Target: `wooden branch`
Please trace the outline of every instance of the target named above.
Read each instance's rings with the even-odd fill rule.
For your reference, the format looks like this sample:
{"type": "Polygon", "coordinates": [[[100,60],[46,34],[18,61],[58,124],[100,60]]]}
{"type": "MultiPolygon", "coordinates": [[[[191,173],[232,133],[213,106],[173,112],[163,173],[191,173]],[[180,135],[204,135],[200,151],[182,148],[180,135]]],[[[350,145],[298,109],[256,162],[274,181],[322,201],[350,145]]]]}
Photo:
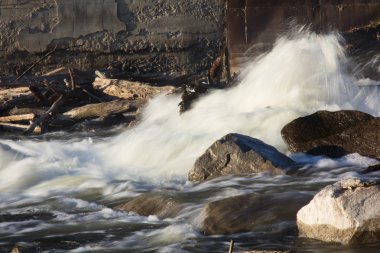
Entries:
{"type": "Polygon", "coordinates": [[[61,95],[53,104],[47,112],[39,118],[35,119],[25,132],[25,134],[28,134],[33,133],[36,127],[39,126],[42,128],[43,124],[54,114],[65,101],[65,99],[64,95],[61,95]]]}
{"type": "Polygon", "coordinates": [[[15,107],[20,105],[27,106],[31,106],[35,105],[35,99],[33,95],[31,94],[22,94],[20,95],[12,98],[12,99],[0,104],[0,113],[3,113],[15,107]]]}
{"type": "MultiPolygon", "coordinates": [[[[34,63],[18,77],[15,81],[16,83],[19,80],[28,73],[36,66],[45,59],[52,54],[58,50],[58,43],[57,43],[54,49],[46,54],[44,56],[34,63]]],[[[83,43],[82,45],[78,45],[70,46],[65,48],[61,48],[61,49],[66,50],[72,48],[83,46],[83,43]]]]}
{"type": "Polygon", "coordinates": [[[56,51],[58,46],[58,43],[57,43],[54,49],[46,54],[41,58],[33,64],[18,77],[15,81],[17,82],[19,80],[28,73],[36,66],[45,59],[56,51]]]}
{"type": "Polygon", "coordinates": [[[70,77],[71,82],[70,85],[71,85],[70,89],[73,90],[77,87],[76,86],[74,79],[73,72],[71,68],[68,68],[68,70],[70,77]]]}
{"type": "MultiPolygon", "coordinates": [[[[9,123],[6,123],[0,122],[0,126],[9,131],[24,132],[28,130],[29,128],[29,126],[25,125],[9,123]]],[[[41,132],[41,128],[36,126],[33,130],[33,133],[38,134],[42,133],[41,132]]]]}
{"type": "Polygon", "coordinates": [[[49,72],[46,73],[41,76],[53,76],[59,74],[63,74],[66,69],[66,67],[61,67],[59,68],[58,68],[49,72]]]}
{"type": "Polygon", "coordinates": [[[100,102],[104,102],[104,100],[98,97],[90,92],[85,88],[83,88],[82,91],[84,92],[90,97],[99,101],[100,102]]]}
{"type": "Polygon", "coordinates": [[[0,122],[6,123],[22,121],[29,121],[34,119],[35,118],[35,114],[31,113],[29,114],[14,115],[8,116],[0,117],[0,122]]]}
{"type": "Polygon", "coordinates": [[[43,109],[45,108],[19,108],[15,107],[9,111],[9,115],[13,116],[26,114],[30,114],[41,115],[45,114],[48,109],[49,108],[43,109]]]}
{"type": "Polygon", "coordinates": [[[233,253],[234,246],[234,242],[235,241],[231,240],[229,249],[229,253],[233,253]]]}
{"type": "Polygon", "coordinates": [[[76,120],[80,120],[90,118],[106,117],[111,115],[118,114],[126,112],[134,111],[137,109],[135,105],[132,105],[130,101],[126,100],[115,100],[115,101],[93,104],[86,105],[81,107],[75,108],[63,114],[63,115],[67,116],[72,119],[76,120]]]}

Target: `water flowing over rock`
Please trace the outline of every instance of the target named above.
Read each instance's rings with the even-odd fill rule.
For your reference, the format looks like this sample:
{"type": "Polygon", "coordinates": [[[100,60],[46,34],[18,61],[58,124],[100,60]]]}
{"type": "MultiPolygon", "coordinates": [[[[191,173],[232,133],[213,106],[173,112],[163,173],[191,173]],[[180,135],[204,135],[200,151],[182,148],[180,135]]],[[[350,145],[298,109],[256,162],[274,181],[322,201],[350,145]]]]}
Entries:
{"type": "Polygon", "coordinates": [[[380,158],[380,132],[377,130],[380,129],[380,119],[359,111],[353,111],[345,110],[335,112],[319,111],[311,115],[296,119],[284,127],[281,132],[283,138],[287,144],[290,151],[295,152],[307,152],[313,155],[324,155],[332,157],[338,157],[343,156],[349,153],[358,153],[362,155],[376,158],[380,158]]]}
{"type": "Polygon", "coordinates": [[[288,229],[295,225],[296,212],[313,197],[302,193],[287,193],[274,195],[253,193],[228,198],[209,203],[203,208],[200,217],[200,230],[206,234],[210,235],[219,234],[231,234],[258,230],[264,226],[270,224],[275,224],[278,222],[290,221],[288,229]]]}
{"type": "Polygon", "coordinates": [[[233,174],[240,175],[264,172],[268,172],[277,175],[281,175],[285,174],[285,169],[295,164],[294,161],[278,151],[273,147],[257,139],[238,134],[229,134],[217,141],[209,147],[203,155],[197,159],[193,167],[189,172],[188,177],[189,181],[203,181],[220,176],[233,174]]]}
{"type": "Polygon", "coordinates": [[[298,212],[297,217],[297,222],[301,235],[311,238],[331,242],[339,242],[345,244],[358,244],[380,242],[380,180],[347,179],[326,187],[316,195],[312,201],[298,212]]]}
{"type": "Polygon", "coordinates": [[[181,210],[180,203],[172,197],[158,194],[144,194],[136,198],[135,198],[123,205],[119,205],[116,209],[128,212],[134,212],[142,216],[156,215],[160,218],[164,218],[173,217],[181,210]]]}

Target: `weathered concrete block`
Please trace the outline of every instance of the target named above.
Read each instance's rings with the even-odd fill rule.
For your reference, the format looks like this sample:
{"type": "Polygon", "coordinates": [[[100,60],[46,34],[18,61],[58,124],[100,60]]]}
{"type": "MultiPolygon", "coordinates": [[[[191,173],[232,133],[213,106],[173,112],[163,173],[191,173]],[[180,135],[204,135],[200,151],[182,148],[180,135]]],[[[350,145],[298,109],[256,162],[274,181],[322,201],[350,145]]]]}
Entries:
{"type": "Polygon", "coordinates": [[[224,0],[196,0],[191,1],[165,0],[160,2],[144,0],[135,1],[129,0],[34,0],[30,1],[11,0],[0,2],[0,28],[2,32],[0,36],[0,74],[15,74],[38,59],[38,55],[42,55],[56,47],[60,49],[40,65],[51,68],[64,65],[68,65],[83,69],[105,68],[111,65],[118,65],[132,72],[149,73],[194,73],[207,68],[215,57],[223,40],[224,24],[224,0]]]}

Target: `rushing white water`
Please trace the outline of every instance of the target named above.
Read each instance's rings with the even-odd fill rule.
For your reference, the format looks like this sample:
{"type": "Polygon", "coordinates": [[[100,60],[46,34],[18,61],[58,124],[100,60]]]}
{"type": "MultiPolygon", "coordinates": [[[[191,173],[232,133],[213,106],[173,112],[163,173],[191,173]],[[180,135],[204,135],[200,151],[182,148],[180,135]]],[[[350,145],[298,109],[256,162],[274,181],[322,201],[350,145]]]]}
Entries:
{"type": "Polygon", "coordinates": [[[258,138],[285,152],[285,146],[280,135],[281,128],[295,118],[322,110],[356,109],[379,116],[379,89],[375,86],[359,87],[360,81],[348,72],[349,61],[337,35],[320,35],[304,32],[290,38],[285,37],[278,40],[273,50],[249,65],[242,74],[242,81],[237,87],[227,90],[215,91],[196,102],[191,110],[181,115],[178,112],[179,97],[172,95],[160,96],[152,100],[144,111],[141,123],[133,129],[129,129],[117,137],[107,139],[101,143],[94,143],[90,140],[75,142],[52,141],[48,142],[2,140],[0,148],[0,192],[4,193],[21,192],[26,195],[43,196],[56,192],[66,192],[73,189],[101,189],[105,192],[117,191],[106,186],[109,181],[126,179],[139,180],[144,179],[157,182],[169,182],[173,180],[185,181],[187,173],[195,160],[207,147],[227,133],[236,132],[258,138]]]}

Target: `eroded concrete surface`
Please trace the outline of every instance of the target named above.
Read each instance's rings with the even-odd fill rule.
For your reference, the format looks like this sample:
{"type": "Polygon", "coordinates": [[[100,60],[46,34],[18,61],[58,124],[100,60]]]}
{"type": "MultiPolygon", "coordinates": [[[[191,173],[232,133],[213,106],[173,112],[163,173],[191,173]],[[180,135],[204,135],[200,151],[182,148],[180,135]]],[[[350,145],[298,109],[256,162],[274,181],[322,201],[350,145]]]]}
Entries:
{"type": "Polygon", "coordinates": [[[225,37],[225,27],[228,31],[227,36],[233,65],[239,64],[240,58],[244,60],[249,56],[269,49],[277,37],[296,24],[311,24],[315,31],[334,29],[345,31],[358,26],[364,26],[372,22],[380,22],[380,0],[153,0],[0,0],[0,75],[14,75],[20,73],[48,52],[57,47],[59,49],[33,70],[35,75],[58,67],[69,66],[88,70],[106,68],[111,65],[133,73],[174,74],[194,74],[208,69],[219,53],[225,37]]]}
{"type": "Polygon", "coordinates": [[[84,69],[106,68],[110,65],[118,65],[131,72],[152,73],[195,73],[207,68],[215,57],[223,41],[224,23],[224,0],[82,0],[1,0],[0,5],[0,74],[16,74],[42,56],[56,47],[60,49],[42,63],[42,67],[36,69],[37,74],[44,70],[66,65],[84,69]]]}

